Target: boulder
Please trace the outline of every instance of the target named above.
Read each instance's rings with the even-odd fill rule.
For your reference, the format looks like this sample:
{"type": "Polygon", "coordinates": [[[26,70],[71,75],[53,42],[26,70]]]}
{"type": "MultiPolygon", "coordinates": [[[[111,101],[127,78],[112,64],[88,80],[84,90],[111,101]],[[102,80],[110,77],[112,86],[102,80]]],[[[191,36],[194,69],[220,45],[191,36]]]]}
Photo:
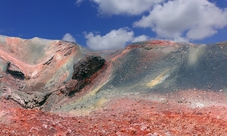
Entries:
{"type": "Polygon", "coordinates": [[[105,59],[100,56],[96,55],[90,55],[86,57],[87,58],[82,59],[73,66],[74,67],[74,71],[72,79],[81,80],[86,79],[84,78],[88,78],[103,66],[105,62],[105,59]]]}

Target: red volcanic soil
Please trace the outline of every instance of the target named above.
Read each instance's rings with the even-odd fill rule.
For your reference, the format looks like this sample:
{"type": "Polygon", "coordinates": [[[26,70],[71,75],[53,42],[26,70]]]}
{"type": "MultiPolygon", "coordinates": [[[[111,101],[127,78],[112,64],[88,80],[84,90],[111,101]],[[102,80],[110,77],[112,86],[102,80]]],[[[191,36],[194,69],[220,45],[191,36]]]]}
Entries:
{"type": "Polygon", "coordinates": [[[2,105],[0,115],[0,135],[54,135],[58,136],[69,135],[77,136],[109,135],[114,135],[123,136],[131,135],[162,136],[203,135],[209,136],[210,135],[227,135],[227,122],[221,118],[221,115],[214,114],[221,110],[220,114],[227,112],[227,108],[221,107],[212,107],[200,109],[192,109],[172,103],[161,103],[133,98],[116,98],[107,103],[104,108],[84,116],[71,116],[56,114],[48,112],[43,112],[39,110],[27,110],[16,107],[7,107],[4,102],[6,100],[2,100],[2,105]]]}

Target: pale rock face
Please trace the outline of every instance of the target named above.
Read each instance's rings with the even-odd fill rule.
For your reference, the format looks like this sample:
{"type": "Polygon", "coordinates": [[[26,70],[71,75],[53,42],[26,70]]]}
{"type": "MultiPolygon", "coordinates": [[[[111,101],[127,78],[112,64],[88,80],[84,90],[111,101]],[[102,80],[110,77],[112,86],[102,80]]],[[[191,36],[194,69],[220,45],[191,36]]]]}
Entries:
{"type": "MultiPolygon", "coordinates": [[[[82,58],[82,54],[79,49],[79,46],[73,43],[58,41],[54,41],[37,38],[34,38],[29,40],[25,40],[18,38],[1,36],[0,41],[0,68],[2,73],[7,73],[1,76],[0,81],[1,79],[0,86],[6,86],[13,90],[18,90],[24,92],[40,92],[47,93],[45,92],[56,90],[56,88],[62,86],[64,81],[66,81],[72,76],[73,70],[73,64],[76,62],[75,57],[76,54],[79,54],[77,59],[80,59],[80,55],[82,58]],[[65,65],[69,65],[72,67],[65,67],[65,65]],[[63,74],[65,76],[59,76],[63,74]]],[[[4,89],[0,89],[1,93],[4,89]]]]}

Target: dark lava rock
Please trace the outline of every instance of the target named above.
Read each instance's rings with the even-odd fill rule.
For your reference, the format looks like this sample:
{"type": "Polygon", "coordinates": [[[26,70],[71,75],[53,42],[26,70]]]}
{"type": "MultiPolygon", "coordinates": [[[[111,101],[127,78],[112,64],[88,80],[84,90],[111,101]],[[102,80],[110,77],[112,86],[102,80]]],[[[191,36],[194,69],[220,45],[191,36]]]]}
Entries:
{"type": "Polygon", "coordinates": [[[78,85],[78,80],[71,80],[67,82],[64,86],[60,88],[61,93],[68,95],[69,94],[72,92],[73,92],[78,89],[75,88],[78,88],[79,84],[78,85]]]}
{"type": "Polygon", "coordinates": [[[82,59],[77,63],[74,65],[74,71],[72,79],[82,80],[86,78],[88,78],[103,66],[105,62],[105,58],[104,60],[102,57],[95,55],[91,55],[87,57],[83,59],[82,59]]]}
{"type": "Polygon", "coordinates": [[[64,86],[60,88],[60,91],[64,94],[69,95],[69,96],[79,91],[83,88],[88,84],[89,84],[91,79],[89,77],[93,75],[95,73],[104,65],[105,61],[106,60],[101,57],[96,55],[91,55],[87,57],[83,59],[82,59],[77,63],[74,66],[74,71],[73,75],[72,80],[68,81],[64,86]]]}
{"type": "Polygon", "coordinates": [[[6,72],[12,75],[13,77],[23,79],[25,78],[25,75],[21,72],[19,68],[12,64],[13,63],[8,62],[7,65],[7,67],[6,72]]]}

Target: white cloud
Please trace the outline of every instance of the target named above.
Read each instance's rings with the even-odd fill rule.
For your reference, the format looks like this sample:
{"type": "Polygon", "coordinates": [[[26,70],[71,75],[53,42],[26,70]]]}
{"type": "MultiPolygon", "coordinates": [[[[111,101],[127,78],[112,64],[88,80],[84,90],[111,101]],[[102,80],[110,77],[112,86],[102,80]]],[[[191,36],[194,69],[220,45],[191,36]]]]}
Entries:
{"type": "Polygon", "coordinates": [[[136,37],[134,37],[134,32],[127,28],[121,28],[117,30],[113,30],[106,34],[107,35],[101,36],[99,33],[95,34],[91,32],[87,34],[86,32],[85,34],[85,38],[87,39],[86,43],[88,47],[94,50],[104,50],[115,49],[119,49],[124,48],[126,44],[133,42],[139,42],[146,41],[151,38],[145,35],[141,35],[136,37]]]}
{"type": "Polygon", "coordinates": [[[118,15],[122,14],[131,15],[137,15],[141,14],[146,11],[150,11],[154,4],[159,3],[165,0],[91,0],[94,2],[98,4],[99,13],[101,14],[112,15],[118,15]]]}
{"type": "Polygon", "coordinates": [[[84,1],[85,0],[76,0],[75,4],[79,5],[80,3],[84,1]]]}
{"type": "Polygon", "coordinates": [[[147,37],[149,36],[143,35],[139,35],[141,36],[133,37],[135,38],[131,41],[134,42],[139,42],[146,41],[151,38],[147,37]]]}
{"type": "Polygon", "coordinates": [[[222,28],[227,25],[227,9],[222,9],[218,8],[215,4],[211,3],[207,0],[173,0],[167,2],[163,4],[156,4],[150,12],[148,16],[144,16],[138,21],[133,23],[135,27],[151,28],[153,31],[157,33],[158,37],[171,39],[183,41],[186,40],[194,40],[203,39],[210,36],[214,35],[217,31],[217,30],[222,28]]]}
{"type": "Polygon", "coordinates": [[[63,36],[62,40],[76,43],[76,40],[75,39],[71,34],[67,33],[63,36]]]}
{"type": "Polygon", "coordinates": [[[94,50],[100,50],[117,49],[124,48],[126,43],[132,41],[134,33],[130,30],[127,28],[121,28],[117,30],[113,30],[108,33],[107,34],[103,36],[99,35],[100,34],[95,35],[91,32],[87,34],[85,34],[85,38],[87,39],[86,43],[88,47],[94,50]]]}

